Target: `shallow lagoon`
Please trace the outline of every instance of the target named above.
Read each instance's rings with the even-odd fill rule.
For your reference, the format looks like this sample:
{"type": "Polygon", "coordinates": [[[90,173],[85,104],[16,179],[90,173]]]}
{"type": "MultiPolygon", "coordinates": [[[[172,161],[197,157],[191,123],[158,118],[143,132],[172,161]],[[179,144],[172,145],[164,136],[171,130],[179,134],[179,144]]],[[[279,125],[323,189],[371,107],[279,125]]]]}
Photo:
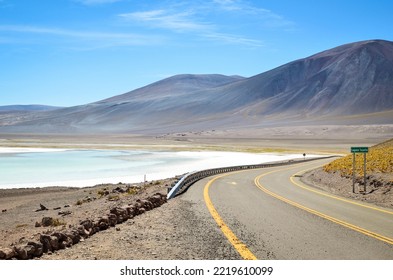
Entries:
{"type": "Polygon", "coordinates": [[[0,150],[0,188],[59,186],[75,186],[79,187],[105,183],[114,183],[123,182],[130,183],[143,182],[145,175],[147,180],[154,180],[171,177],[193,171],[216,167],[261,163],[296,158],[300,158],[299,154],[258,154],[227,152],[184,152],[162,151],[129,151],[95,150],[15,149],[4,149],[0,150]]]}

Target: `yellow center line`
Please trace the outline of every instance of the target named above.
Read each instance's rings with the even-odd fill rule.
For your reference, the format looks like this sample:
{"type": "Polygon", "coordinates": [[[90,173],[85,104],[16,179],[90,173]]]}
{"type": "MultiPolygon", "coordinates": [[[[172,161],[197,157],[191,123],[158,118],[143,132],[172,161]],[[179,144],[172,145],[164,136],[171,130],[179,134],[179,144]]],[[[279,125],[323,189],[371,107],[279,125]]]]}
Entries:
{"type": "Polygon", "coordinates": [[[288,169],[289,168],[284,169],[276,170],[257,176],[254,180],[255,185],[261,190],[267,194],[284,202],[298,208],[320,217],[328,220],[356,231],[379,240],[385,242],[389,244],[393,244],[393,239],[388,237],[383,236],[381,235],[357,226],[343,221],[330,216],[315,210],[307,207],[298,203],[281,196],[267,189],[260,183],[260,179],[265,176],[273,173],[288,169]]]}
{"type": "MultiPolygon", "coordinates": [[[[257,260],[256,256],[251,252],[245,244],[240,241],[237,237],[225,223],[215,208],[209,196],[209,189],[213,182],[218,179],[232,174],[250,171],[248,170],[243,170],[222,174],[217,176],[212,179],[205,185],[204,190],[204,197],[205,203],[211,215],[216,222],[219,227],[228,240],[239,254],[241,255],[243,259],[248,260],[257,260]]],[[[279,171],[288,169],[292,169],[298,167],[298,165],[287,167],[288,168],[280,169],[279,171]]],[[[269,174],[276,171],[272,171],[265,174],[269,174]]],[[[304,165],[307,166],[313,164],[311,163],[304,165]]]]}
{"type": "Polygon", "coordinates": [[[307,169],[296,173],[290,177],[290,181],[295,185],[301,188],[314,193],[331,198],[348,203],[362,207],[389,214],[393,215],[393,212],[386,209],[379,208],[374,206],[368,205],[354,201],[340,197],[320,191],[310,187],[308,187],[301,183],[294,180],[294,177],[301,175],[310,170],[318,168],[322,166],[323,165],[310,169],[307,169]]]}
{"type": "MultiPolygon", "coordinates": [[[[209,188],[214,181],[218,179],[233,173],[239,173],[237,172],[233,172],[217,176],[212,179],[205,185],[204,192],[204,199],[207,207],[210,213],[218,225],[221,230],[228,240],[236,250],[240,254],[243,259],[248,260],[257,260],[256,256],[251,252],[245,244],[240,241],[237,237],[225,223],[215,208],[209,196],[209,188]]],[[[244,172],[243,170],[239,172],[244,172]]]]}

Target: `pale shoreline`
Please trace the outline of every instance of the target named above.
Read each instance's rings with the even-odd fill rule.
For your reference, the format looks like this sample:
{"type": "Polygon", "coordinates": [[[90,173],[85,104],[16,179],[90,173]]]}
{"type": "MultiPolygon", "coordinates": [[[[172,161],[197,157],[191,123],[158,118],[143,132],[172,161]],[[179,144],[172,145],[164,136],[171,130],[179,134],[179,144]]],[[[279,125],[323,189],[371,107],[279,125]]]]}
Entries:
{"type": "MultiPolygon", "coordinates": [[[[164,152],[167,153],[172,153],[179,158],[179,163],[166,166],[164,165],[159,171],[157,168],[151,167],[154,171],[144,174],[140,173],[124,176],[113,176],[97,178],[81,179],[64,179],[53,181],[45,181],[44,178],[41,182],[27,183],[12,183],[0,184],[0,189],[31,188],[54,187],[76,187],[80,188],[104,184],[116,184],[121,182],[130,183],[141,183],[146,179],[147,181],[156,180],[162,180],[166,178],[171,178],[191,172],[212,168],[252,164],[257,164],[269,162],[292,160],[302,157],[299,153],[294,154],[286,153],[246,153],[242,152],[194,151],[182,151],[180,152],[164,152]],[[188,162],[182,163],[182,158],[188,162]]],[[[3,151],[6,151],[8,156],[12,152],[16,153],[41,152],[49,153],[69,150],[65,149],[18,148],[0,148],[0,156],[3,151]]],[[[307,155],[307,158],[321,156],[316,154],[307,155]]],[[[162,156],[156,151],[154,151],[158,156],[162,156]]],[[[90,151],[97,151],[95,148],[90,151]]]]}
{"type": "Polygon", "coordinates": [[[53,152],[57,152],[66,151],[70,149],[52,148],[31,148],[25,147],[27,148],[13,147],[0,147],[0,155],[3,154],[10,154],[29,153],[40,153],[53,152]]]}

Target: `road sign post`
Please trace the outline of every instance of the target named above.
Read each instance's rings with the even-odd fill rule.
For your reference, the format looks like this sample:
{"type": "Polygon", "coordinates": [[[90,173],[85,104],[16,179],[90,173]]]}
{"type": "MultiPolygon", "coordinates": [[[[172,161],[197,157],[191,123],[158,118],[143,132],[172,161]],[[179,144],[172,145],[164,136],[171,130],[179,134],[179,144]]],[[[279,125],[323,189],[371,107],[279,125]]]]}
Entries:
{"type": "Polygon", "coordinates": [[[364,163],[364,188],[363,190],[365,194],[366,190],[366,155],[368,152],[368,147],[351,147],[351,152],[353,155],[353,184],[352,189],[354,194],[355,192],[355,186],[356,168],[356,153],[363,153],[364,163]]]}
{"type": "Polygon", "coordinates": [[[352,175],[353,179],[352,177],[353,181],[353,183],[352,190],[354,194],[355,192],[355,181],[356,173],[355,175],[356,171],[356,153],[353,153],[353,177],[352,175]]]}
{"type": "Polygon", "coordinates": [[[364,158],[364,193],[366,193],[366,153],[363,154],[364,158]]]}

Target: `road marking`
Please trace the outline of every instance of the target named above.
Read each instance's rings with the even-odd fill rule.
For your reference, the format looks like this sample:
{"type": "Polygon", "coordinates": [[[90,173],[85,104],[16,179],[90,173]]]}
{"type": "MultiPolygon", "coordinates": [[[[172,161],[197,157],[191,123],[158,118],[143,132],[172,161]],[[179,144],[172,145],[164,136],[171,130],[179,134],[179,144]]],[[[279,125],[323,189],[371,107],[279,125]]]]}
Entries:
{"type": "Polygon", "coordinates": [[[248,260],[257,260],[256,256],[251,252],[245,244],[240,241],[237,237],[225,223],[215,208],[209,196],[209,189],[212,183],[216,180],[225,176],[244,171],[239,171],[237,172],[233,172],[224,174],[217,176],[212,179],[205,185],[204,192],[204,199],[207,207],[210,213],[228,240],[236,250],[242,257],[243,259],[248,260]]]}
{"type": "MultiPolygon", "coordinates": [[[[362,207],[385,213],[393,215],[393,212],[388,210],[369,205],[364,204],[354,201],[340,197],[330,194],[308,187],[301,183],[294,180],[294,177],[298,176],[310,170],[312,170],[310,169],[305,169],[307,170],[300,171],[296,173],[290,177],[290,181],[295,185],[299,187],[314,193],[331,198],[348,203],[362,207]]],[[[321,167],[319,166],[320,167],[315,167],[317,168],[321,167]]],[[[314,169],[316,168],[311,168],[314,169]]]]}
{"type": "Polygon", "coordinates": [[[391,244],[393,244],[393,239],[370,231],[354,225],[340,220],[305,206],[283,197],[265,188],[259,181],[263,177],[270,174],[281,171],[286,169],[279,169],[281,170],[276,170],[257,176],[254,180],[255,185],[260,189],[267,194],[280,200],[286,203],[313,214],[320,217],[328,220],[356,231],[384,242],[391,244]]]}

